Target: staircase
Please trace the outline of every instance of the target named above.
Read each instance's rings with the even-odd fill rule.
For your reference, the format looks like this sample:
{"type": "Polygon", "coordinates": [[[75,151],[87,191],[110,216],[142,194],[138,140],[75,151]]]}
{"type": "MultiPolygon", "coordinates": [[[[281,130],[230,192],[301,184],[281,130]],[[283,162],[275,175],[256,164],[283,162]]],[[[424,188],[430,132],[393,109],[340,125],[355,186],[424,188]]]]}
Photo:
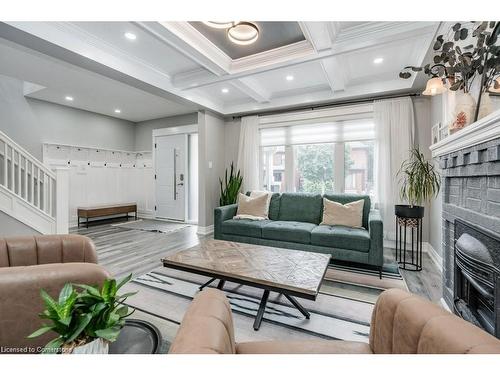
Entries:
{"type": "MultiPolygon", "coordinates": [[[[58,215],[64,221],[64,216],[68,216],[67,209],[65,214],[57,204],[58,198],[62,192],[67,198],[67,189],[64,193],[61,185],[57,186],[57,174],[49,169],[0,130],[0,210],[19,221],[43,234],[67,233],[67,222],[65,229],[63,221],[58,223],[58,215]]],[[[60,202],[60,206],[67,206],[67,202],[60,202]]]]}

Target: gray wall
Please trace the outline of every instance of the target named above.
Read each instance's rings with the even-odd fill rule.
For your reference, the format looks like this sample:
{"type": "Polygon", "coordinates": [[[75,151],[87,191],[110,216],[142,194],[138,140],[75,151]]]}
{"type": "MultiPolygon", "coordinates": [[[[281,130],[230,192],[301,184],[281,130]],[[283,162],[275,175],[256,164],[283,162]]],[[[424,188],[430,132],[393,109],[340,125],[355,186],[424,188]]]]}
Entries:
{"type": "MultiPolygon", "coordinates": [[[[443,256],[442,245],[442,190],[435,199],[431,201],[429,216],[430,222],[430,228],[429,243],[433,248],[441,257],[443,256]]],[[[438,123],[443,121],[444,116],[442,110],[442,95],[436,95],[431,98],[430,119],[431,127],[438,123]]],[[[435,168],[441,173],[438,160],[433,160],[435,168]]]]}
{"type": "Polygon", "coordinates": [[[237,162],[239,145],[239,140],[241,125],[241,119],[231,120],[226,120],[224,125],[225,127],[225,162],[226,168],[230,166],[231,162],[234,162],[235,167],[237,166],[237,162]]]}
{"type": "Polygon", "coordinates": [[[171,127],[187,125],[197,124],[198,120],[198,114],[197,112],[189,114],[169,117],[153,120],[140,122],[136,124],[135,131],[135,151],[148,151],[152,150],[152,133],[153,129],[157,129],[171,127]]]}
{"type": "Polygon", "coordinates": [[[15,219],[1,211],[0,212],[0,237],[5,236],[9,236],[32,235],[39,235],[40,233],[30,227],[15,219]]]}
{"type": "MultiPolygon", "coordinates": [[[[431,105],[429,97],[424,96],[420,97],[414,97],[413,99],[415,119],[415,141],[418,145],[420,150],[428,160],[431,158],[431,153],[429,149],[431,142],[431,122],[430,109],[431,105]]],[[[423,222],[423,232],[422,236],[424,242],[429,242],[430,234],[430,217],[429,213],[431,205],[426,203],[425,210],[426,211],[423,222]]]]}
{"type": "Polygon", "coordinates": [[[199,144],[199,226],[206,227],[213,224],[214,208],[219,205],[219,177],[223,175],[225,168],[226,161],[225,150],[226,145],[225,138],[225,124],[223,119],[212,113],[207,111],[198,112],[199,144]]]}
{"type": "Polygon", "coordinates": [[[50,142],[117,149],[134,150],[135,132],[135,123],[68,107],[37,100],[25,98],[23,94],[23,82],[13,78],[0,75],[0,130],[6,133],[11,138],[40,160],[42,159],[42,143],[50,142]]]}

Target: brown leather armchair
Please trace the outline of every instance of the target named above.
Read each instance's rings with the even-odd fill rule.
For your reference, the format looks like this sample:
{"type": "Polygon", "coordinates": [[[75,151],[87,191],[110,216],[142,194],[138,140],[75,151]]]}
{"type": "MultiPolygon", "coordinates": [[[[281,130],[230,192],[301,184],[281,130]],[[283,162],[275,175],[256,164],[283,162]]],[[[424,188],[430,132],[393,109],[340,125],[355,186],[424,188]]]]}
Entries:
{"type": "Polygon", "coordinates": [[[270,341],[235,343],[231,310],[228,300],[221,291],[209,288],[197,295],[185,315],[178,332],[169,352],[175,354],[437,354],[500,353],[500,341],[482,330],[428,301],[399,289],[387,290],[379,296],[372,315],[369,343],[363,343],[332,340],[270,341]]]}
{"type": "Polygon", "coordinates": [[[44,308],[40,295],[40,289],[44,289],[55,299],[66,282],[83,283],[92,285],[101,283],[110,276],[106,270],[97,264],[97,258],[94,244],[89,238],[78,235],[46,235],[38,236],[0,238],[0,348],[2,353],[35,353],[49,341],[53,338],[49,334],[33,339],[25,338],[41,326],[42,322],[38,315],[44,308]]]}

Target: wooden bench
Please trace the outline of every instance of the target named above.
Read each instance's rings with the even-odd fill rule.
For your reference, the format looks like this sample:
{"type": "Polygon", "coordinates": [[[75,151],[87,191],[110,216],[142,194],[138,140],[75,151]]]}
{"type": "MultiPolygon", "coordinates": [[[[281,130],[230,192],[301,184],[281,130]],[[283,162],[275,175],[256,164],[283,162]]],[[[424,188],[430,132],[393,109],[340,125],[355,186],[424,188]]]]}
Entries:
{"type": "Polygon", "coordinates": [[[128,214],[131,212],[135,213],[135,220],[137,220],[137,203],[125,203],[121,204],[114,204],[104,205],[85,207],[77,207],[78,225],[79,228],[80,224],[80,218],[85,218],[86,220],[85,224],[88,229],[89,218],[101,217],[120,214],[126,214],[127,221],[129,216],[128,214]]]}

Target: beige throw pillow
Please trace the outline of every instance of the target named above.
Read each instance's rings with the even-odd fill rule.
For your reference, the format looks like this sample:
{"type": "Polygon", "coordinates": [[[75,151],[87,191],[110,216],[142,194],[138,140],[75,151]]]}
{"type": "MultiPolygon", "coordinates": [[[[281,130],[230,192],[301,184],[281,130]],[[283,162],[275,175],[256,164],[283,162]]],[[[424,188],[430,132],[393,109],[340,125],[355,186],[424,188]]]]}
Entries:
{"type": "Polygon", "coordinates": [[[238,200],[238,206],[236,216],[233,217],[233,219],[242,219],[259,220],[263,220],[268,219],[267,211],[268,209],[268,199],[267,195],[262,195],[255,197],[250,197],[244,194],[239,193],[238,200]]]}
{"type": "Polygon", "coordinates": [[[339,225],[357,228],[361,228],[362,226],[364,199],[348,203],[344,205],[340,203],[323,198],[324,207],[323,212],[323,218],[320,225],[339,225]]]}
{"type": "Polygon", "coordinates": [[[268,217],[269,213],[269,209],[270,203],[273,193],[268,191],[251,191],[250,193],[250,197],[253,198],[259,197],[260,196],[265,195],[267,196],[266,211],[265,215],[268,217]]]}

